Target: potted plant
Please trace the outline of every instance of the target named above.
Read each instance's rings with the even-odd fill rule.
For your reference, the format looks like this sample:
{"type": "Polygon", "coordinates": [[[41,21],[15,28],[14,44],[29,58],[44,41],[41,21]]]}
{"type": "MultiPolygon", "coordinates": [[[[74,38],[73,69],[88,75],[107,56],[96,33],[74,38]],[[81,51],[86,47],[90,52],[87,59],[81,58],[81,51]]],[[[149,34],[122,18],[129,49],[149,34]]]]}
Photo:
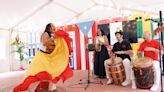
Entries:
{"type": "Polygon", "coordinates": [[[24,62],[26,58],[25,57],[27,56],[27,52],[25,51],[26,47],[25,43],[23,43],[20,39],[18,34],[15,38],[15,39],[12,43],[11,45],[13,46],[13,51],[12,52],[16,54],[15,56],[19,59],[20,65],[19,70],[24,70],[23,64],[23,60],[24,62]]]}

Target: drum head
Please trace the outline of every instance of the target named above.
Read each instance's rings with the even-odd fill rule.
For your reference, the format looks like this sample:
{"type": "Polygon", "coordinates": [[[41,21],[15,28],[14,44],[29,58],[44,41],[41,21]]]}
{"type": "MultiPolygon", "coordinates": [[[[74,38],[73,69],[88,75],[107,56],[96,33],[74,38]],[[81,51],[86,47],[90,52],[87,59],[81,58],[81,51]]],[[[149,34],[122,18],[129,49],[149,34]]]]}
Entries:
{"type": "Polygon", "coordinates": [[[110,65],[114,65],[118,64],[122,62],[122,59],[119,57],[117,57],[113,59],[109,58],[111,59],[109,59],[107,64],[110,65]]]}
{"type": "Polygon", "coordinates": [[[133,64],[134,67],[142,67],[140,68],[148,67],[152,65],[152,59],[147,57],[142,57],[144,58],[140,58],[136,60],[135,61],[133,64]]]}

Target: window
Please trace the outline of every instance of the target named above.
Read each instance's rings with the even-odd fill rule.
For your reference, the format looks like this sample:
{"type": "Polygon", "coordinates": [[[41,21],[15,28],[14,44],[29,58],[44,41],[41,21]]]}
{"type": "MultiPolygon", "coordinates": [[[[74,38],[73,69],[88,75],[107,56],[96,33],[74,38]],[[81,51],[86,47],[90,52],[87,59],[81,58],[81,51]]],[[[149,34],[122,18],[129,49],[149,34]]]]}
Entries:
{"type": "Polygon", "coordinates": [[[0,38],[0,44],[1,42],[0,49],[0,59],[6,59],[6,42],[5,38],[0,38]]]}

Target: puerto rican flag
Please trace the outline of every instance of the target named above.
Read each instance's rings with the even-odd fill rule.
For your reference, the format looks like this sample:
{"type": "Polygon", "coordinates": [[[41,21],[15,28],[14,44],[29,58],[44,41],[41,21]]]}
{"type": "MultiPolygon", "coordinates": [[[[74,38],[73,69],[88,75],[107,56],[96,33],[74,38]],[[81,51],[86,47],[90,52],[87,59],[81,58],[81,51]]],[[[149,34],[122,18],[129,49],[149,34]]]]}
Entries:
{"type": "Polygon", "coordinates": [[[64,26],[64,30],[66,30],[70,35],[73,40],[72,46],[73,48],[73,52],[70,56],[71,58],[70,67],[71,65],[72,69],[79,70],[85,70],[90,68],[92,71],[93,67],[93,61],[94,57],[93,57],[94,52],[90,52],[86,51],[86,45],[89,41],[89,43],[93,43],[95,38],[96,34],[97,25],[101,24],[112,23],[118,21],[116,22],[120,22],[128,19],[126,18],[128,17],[117,17],[119,18],[114,18],[109,20],[109,19],[104,20],[95,22],[96,21],[91,21],[83,22],[71,25],[64,26]],[[89,39],[89,40],[88,42],[88,37],[93,39],[89,39]]]}
{"type": "Polygon", "coordinates": [[[86,46],[88,42],[89,44],[93,43],[96,35],[96,25],[94,21],[87,21],[89,22],[84,22],[72,25],[68,25],[64,27],[64,31],[65,29],[70,35],[70,36],[73,40],[72,45],[73,49],[73,53],[70,55],[71,59],[70,66],[73,68],[71,69],[80,70],[85,70],[91,68],[89,69],[93,69],[93,57],[94,59],[93,54],[95,52],[89,52],[86,50],[86,46]]]}

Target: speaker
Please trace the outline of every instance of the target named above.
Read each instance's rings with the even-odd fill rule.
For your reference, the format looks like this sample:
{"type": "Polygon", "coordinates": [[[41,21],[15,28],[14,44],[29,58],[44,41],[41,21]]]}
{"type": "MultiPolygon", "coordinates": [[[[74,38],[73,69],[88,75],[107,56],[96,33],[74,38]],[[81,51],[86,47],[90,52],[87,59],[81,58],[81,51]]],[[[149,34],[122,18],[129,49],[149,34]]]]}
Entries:
{"type": "Polygon", "coordinates": [[[87,44],[86,49],[89,51],[94,51],[95,49],[95,44],[87,44]]]}

